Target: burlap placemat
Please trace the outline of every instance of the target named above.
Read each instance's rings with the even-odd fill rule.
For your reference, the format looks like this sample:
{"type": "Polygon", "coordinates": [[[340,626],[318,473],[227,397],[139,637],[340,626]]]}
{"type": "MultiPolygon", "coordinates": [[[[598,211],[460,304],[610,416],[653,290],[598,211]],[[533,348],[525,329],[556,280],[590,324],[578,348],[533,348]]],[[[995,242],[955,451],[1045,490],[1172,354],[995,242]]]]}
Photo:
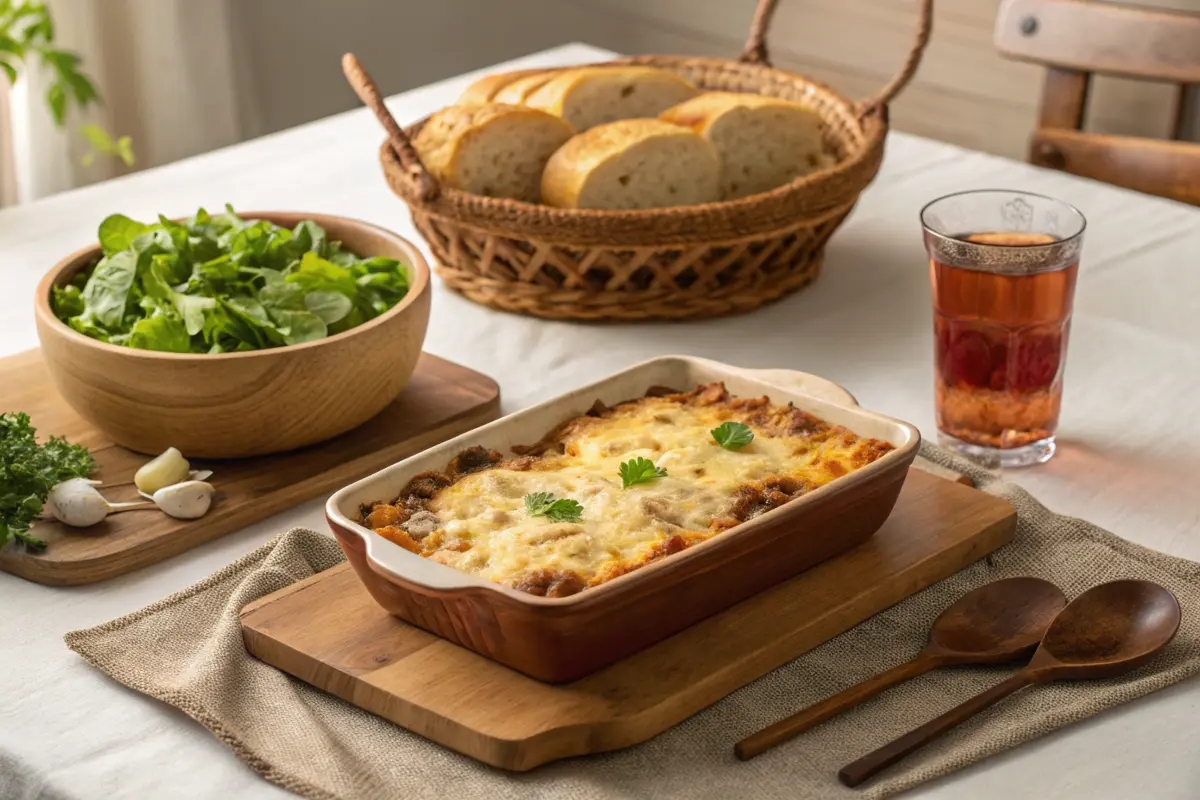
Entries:
{"type": "Polygon", "coordinates": [[[1026,492],[936,448],[924,446],[922,457],[972,476],[981,488],[1010,500],[1021,516],[1015,540],[989,557],[872,618],[644,744],[618,752],[557,762],[523,774],[508,774],[460,756],[295,680],[245,654],[237,614],[246,603],[339,563],[343,558],[333,539],[302,528],[291,530],[193,587],[128,616],[65,636],[67,644],[117,681],[178,708],[212,731],[251,767],[273,783],[311,798],[536,798],[578,800],[585,798],[686,797],[885,798],[1200,672],[1200,565],[1141,548],[1084,521],[1052,514],[1026,492]],[[1156,661],[1117,681],[1033,686],[983,713],[885,773],[861,791],[843,788],[834,776],[841,766],[1001,680],[1011,669],[940,669],[896,688],[748,763],[736,761],[732,743],[777,719],[917,654],[937,613],[970,589],[999,578],[1038,575],[1058,584],[1070,599],[1097,583],[1128,577],[1150,579],[1171,588],[1183,606],[1183,623],[1177,639],[1156,661]]]}

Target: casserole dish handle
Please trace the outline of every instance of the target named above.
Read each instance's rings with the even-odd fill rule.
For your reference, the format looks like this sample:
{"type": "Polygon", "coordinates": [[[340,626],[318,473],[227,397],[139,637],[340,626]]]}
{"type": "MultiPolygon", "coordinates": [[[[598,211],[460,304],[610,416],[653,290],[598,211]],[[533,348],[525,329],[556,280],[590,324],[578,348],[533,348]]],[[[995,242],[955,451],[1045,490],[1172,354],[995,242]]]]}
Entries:
{"type": "Polygon", "coordinates": [[[735,371],[745,377],[774,385],[789,390],[812,396],[844,407],[857,408],[859,404],[854,396],[839,384],[805,372],[781,369],[739,369],[735,371]]]}

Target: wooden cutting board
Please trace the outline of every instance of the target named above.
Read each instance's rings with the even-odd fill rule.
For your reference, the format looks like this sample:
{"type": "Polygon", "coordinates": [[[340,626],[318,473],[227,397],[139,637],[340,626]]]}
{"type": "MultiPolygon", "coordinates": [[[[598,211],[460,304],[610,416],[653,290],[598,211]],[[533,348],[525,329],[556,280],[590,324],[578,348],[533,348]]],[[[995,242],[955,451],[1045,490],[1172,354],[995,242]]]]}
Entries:
{"type": "MultiPolygon", "coordinates": [[[[192,461],[193,469],[213,469],[210,481],[217,491],[211,510],[198,520],[174,520],[156,511],[135,511],[113,515],[99,525],[83,529],[66,527],[56,522],[39,522],[31,532],[49,544],[39,555],[12,544],[0,551],[0,569],[33,581],[56,585],[86,584],[117,576],[159,561],[253,523],[310,498],[330,492],[394,462],[498,417],[500,389],[490,377],[424,353],[410,383],[392,405],[361,427],[329,441],[289,453],[241,460],[192,461]]],[[[90,448],[100,467],[93,477],[112,487],[102,489],[110,501],[138,499],[132,475],[149,457],[119,447],[71,410],[56,393],[38,350],[0,359],[0,411],[28,412],[40,438],[57,435],[90,448]]]]}
{"type": "Polygon", "coordinates": [[[348,565],[343,564],[247,605],[240,616],[248,651],[269,664],[445,746],[489,764],[511,770],[526,770],[556,759],[626,747],[648,739],[770,671],[1000,547],[1012,538],[1017,516],[1009,503],[975,489],[913,468],[889,520],[869,542],[599,672],[567,685],[544,684],[392,617],[374,602],[348,565]]]}

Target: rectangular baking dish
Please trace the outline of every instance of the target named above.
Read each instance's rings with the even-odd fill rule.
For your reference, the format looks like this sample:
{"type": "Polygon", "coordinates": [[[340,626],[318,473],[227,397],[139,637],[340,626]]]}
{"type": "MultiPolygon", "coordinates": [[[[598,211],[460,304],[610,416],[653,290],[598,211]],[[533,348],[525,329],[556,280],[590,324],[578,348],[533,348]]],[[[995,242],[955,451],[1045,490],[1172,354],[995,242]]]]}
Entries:
{"type": "Polygon", "coordinates": [[[667,637],[750,596],[868,540],[890,514],[918,448],[921,434],[912,425],[861,409],[850,394],[832,382],[797,371],[743,369],[696,357],[666,356],[646,361],[609,377],[475,429],[349,485],[332,496],[326,506],[327,520],[350,562],[372,597],[393,615],[540,680],[557,683],[577,679],[667,637]],[[587,412],[598,398],[608,405],[643,396],[653,385],[685,390],[720,380],[737,396],[768,396],[776,404],[791,402],[803,410],[859,434],[888,442],[896,448],[876,461],[810,493],[678,553],[575,595],[562,598],[540,598],[457,570],[405,550],[357,522],[361,505],[393,500],[412,477],[423,471],[442,470],[459,451],[477,444],[509,455],[513,445],[534,443],[559,423],[587,412]]]}

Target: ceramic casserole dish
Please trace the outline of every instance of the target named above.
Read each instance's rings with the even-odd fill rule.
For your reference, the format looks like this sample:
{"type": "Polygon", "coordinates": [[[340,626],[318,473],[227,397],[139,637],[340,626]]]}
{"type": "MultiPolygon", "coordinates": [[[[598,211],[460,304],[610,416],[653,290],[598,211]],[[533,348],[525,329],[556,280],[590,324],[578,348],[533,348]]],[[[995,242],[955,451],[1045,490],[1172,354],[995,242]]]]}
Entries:
{"type": "Polygon", "coordinates": [[[398,463],[340,490],[326,503],[327,520],[351,564],[373,598],[391,614],[538,679],[551,682],[571,681],[608,665],[865,541],[881,526],[893,508],[921,439],[914,426],[860,408],[849,393],[829,381],[804,373],[782,370],[749,370],[694,357],[668,356],[647,361],[611,376],[483,426],[398,463]],[[675,554],[574,595],[559,598],[535,596],[452,568],[404,549],[359,523],[361,506],[394,499],[412,478],[423,472],[440,470],[464,448],[481,446],[508,454],[513,446],[534,443],[561,422],[585,414],[597,400],[609,405],[644,396],[650,388],[666,386],[682,390],[721,380],[732,394],[745,397],[767,395],[774,404],[794,403],[800,409],[857,434],[887,442],[894,448],[878,459],[826,485],[675,554]]]}

